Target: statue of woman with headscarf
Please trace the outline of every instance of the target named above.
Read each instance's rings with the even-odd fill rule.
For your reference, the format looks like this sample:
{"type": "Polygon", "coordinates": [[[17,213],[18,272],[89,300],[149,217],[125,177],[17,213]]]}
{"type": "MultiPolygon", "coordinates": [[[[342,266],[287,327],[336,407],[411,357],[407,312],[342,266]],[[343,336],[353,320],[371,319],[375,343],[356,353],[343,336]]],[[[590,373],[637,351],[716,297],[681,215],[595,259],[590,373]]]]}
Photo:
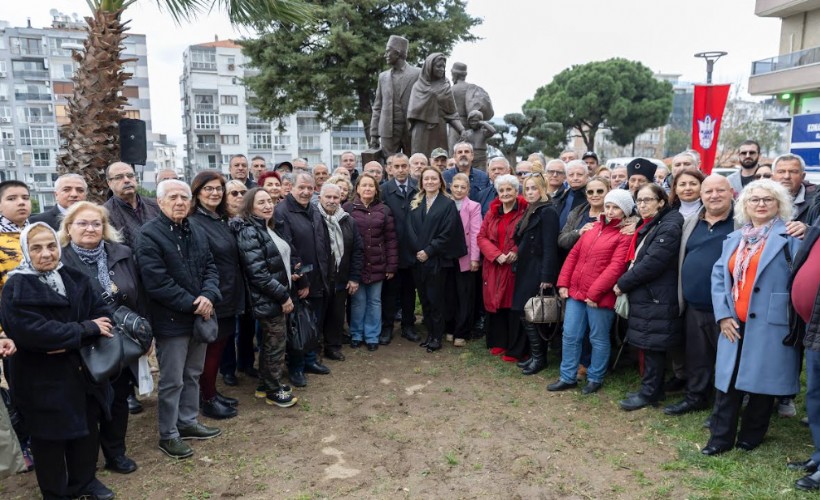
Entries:
{"type": "Polygon", "coordinates": [[[448,151],[447,123],[461,135],[464,131],[464,127],[460,120],[450,84],[445,77],[446,57],[441,53],[432,53],[426,59],[423,65],[421,74],[412,89],[409,102],[408,113],[408,120],[410,124],[412,153],[421,153],[428,157],[435,148],[442,148],[448,151]]]}

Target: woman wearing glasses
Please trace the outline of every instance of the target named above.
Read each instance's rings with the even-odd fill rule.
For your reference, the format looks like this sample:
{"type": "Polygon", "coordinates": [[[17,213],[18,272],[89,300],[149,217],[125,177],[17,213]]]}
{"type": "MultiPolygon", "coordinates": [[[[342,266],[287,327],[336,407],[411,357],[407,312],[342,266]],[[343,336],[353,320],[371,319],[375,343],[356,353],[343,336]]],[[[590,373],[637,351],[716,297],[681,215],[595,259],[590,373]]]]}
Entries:
{"type": "Polygon", "coordinates": [[[789,279],[791,264],[800,242],[786,233],[785,221],[791,220],[793,209],[791,197],[785,187],[770,180],[756,180],[747,185],[738,198],[735,207],[735,221],[743,226],[730,234],[724,242],[722,255],[712,269],[712,299],[721,334],[718,340],[715,379],[716,394],[710,429],[711,437],[701,453],[714,456],[734,447],[749,451],[760,445],[767,431],[775,397],[784,394],[797,394],[800,389],[799,376],[801,356],[797,348],[784,346],[782,341],[789,331],[789,279]],[[749,396],[738,431],[738,423],[745,393],[749,396]]]}
{"type": "MultiPolygon", "coordinates": [[[[558,245],[563,249],[567,251],[571,249],[584,233],[590,230],[604,212],[604,200],[609,190],[609,181],[601,177],[594,177],[588,181],[586,188],[586,203],[577,207],[570,212],[567,221],[558,238],[558,245]]],[[[624,214],[628,217],[632,214],[624,214]]]]}
{"type": "Polygon", "coordinates": [[[772,166],[768,165],[762,165],[758,167],[758,168],[754,176],[756,180],[765,179],[771,179],[773,174],[772,166]]]}
{"type": "MultiPolygon", "coordinates": [[[[146,299],[143,295],[131,250],[121,243],[120,233],[111,225],[108,212],[104,207],[85,201],[74,203],[67,211],[60,227],[59,242],[62,247],[61,262],[67,267],[80,272],[90,278],[92,289],[99,298],[107,297],[112,302],[112,311],[122,304],[144,316],[146,299]]],[[[100,419],[100,443],[105,459],[105,468],[113,472],[126,474],[137,470],[137,464],[126,455],[125,435],[127,431],[129,410],[127,399],[138,375],[138,370],[135,365],[111,381],[113,392],[113,401],[111,407],[111,420],[100,419]]]]}
{"type": "Polygon", "coordinates": [[[632,238],[627,257],[629,268],[618,280],[614,288],[616,295],[627,294],[629,301],[627,341],[643,351],[644,369],[640,390],[620,402],[621,408],[629,412],[650,405],[655,406],[663,396],[664,375],[667,351],[679,345],[683,340],[678,299],[678,273],[677,266],[682,229],[683,217],[669,206],[668,198],[664,190],[656,184],[649,184],[638,190],[636,202],[637,209],[642,220],[632,238]]]}
{"type": "Polygon", "coordinates": [[[245,311],[245,283],[240,263],[237,243],[233,233],[227,223],[227,218],[225,190],[226,182],[222,174],[214,170],[205,170],[196,175],[191,184],[193,202],[192,207],[191,223],[199,226],[206,234],[219,276],[219,287],[222,299],[214,305],[218,326],[218,339],[207,346],[204,366],[200,379],[201,410],[204,415],[216,419],[230,418],[237,415],[237,400],[220,394],[216,391],[216,379],[223,352],[228,342],[234,338],[237,322],[237,316],[245,311]]]}
{"type": "Polygon", "coordinates": [[[521,325],[529,341],[531,353],[530,359],[522,367],[522,375],[533,375],[546,368],[546,346],[536,325],[525,320],[523,313],[526,302],[538,292],[554,285],[559,269],[557,238],[559,230],[558,215],[550,201],[547,191],[548,187],[539,164],[533,167],[533,174],[524,180],[524,197],[528,204],[523,216],[516,226],[513,238],[518,248],[518,259],[513,265],[515,276],[512,309],[521,315],[521,325]]]}
{"type": "Polygon", "coordinates": [[[229,180],[225,185],[226,202],[225,207],[227,214],[231,217],[236,217],[241,216],[243,202],[243,198],[247,190],[246,186],[242,182],[234,180],[229,180]]]}

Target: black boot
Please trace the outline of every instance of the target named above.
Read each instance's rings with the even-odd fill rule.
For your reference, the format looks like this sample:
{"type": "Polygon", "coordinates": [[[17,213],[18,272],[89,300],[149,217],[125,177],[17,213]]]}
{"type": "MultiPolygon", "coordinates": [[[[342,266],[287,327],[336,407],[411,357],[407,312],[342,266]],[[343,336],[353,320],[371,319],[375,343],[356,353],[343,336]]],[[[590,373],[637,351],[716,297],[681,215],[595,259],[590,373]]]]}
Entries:
{"type": "Polygon", "coordinates": [[[391,343],[393,335],[393,324],[388,326],[383,326],[381,334],[379,338],[379,344],[384,345],[388,345],[391,343]]]}
{"type": "Polygon", "coordinates": [[[531,348],[531,363],[522,370],[522,375],[533,375],[543,370],[546,366],[546,360],[545,343],[541,337],[537,326],[526,321],[522,321],[522,326],[528,337],[531,348]]]}

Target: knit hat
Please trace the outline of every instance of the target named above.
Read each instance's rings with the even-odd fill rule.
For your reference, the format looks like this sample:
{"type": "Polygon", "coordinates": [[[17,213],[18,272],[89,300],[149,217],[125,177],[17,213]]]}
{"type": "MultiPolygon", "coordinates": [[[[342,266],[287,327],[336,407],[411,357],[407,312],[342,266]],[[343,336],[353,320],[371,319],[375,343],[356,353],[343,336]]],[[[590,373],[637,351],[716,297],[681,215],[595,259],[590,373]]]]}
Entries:
{"type": "Polygon", "coordinates": [[[614,189],[605,196],[604,203],[613,203],[623,210],[626,217],[630,216],[635,206],[635,203],[630,192],[624,189],[614,189]]]}

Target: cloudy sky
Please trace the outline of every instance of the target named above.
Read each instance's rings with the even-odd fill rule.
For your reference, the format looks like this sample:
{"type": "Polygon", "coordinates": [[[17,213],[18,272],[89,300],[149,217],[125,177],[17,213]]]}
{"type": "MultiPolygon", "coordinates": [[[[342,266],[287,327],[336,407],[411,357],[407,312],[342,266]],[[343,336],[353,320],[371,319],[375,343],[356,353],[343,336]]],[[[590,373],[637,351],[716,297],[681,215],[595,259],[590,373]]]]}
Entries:
{"type": "MultiPolygon", "coordinates": [[[[556,74],[568,66],[617,56],[640,61],[656,72],[681,74],[683,80],[696,82],[705,80],[705,63],[693,57],[695,52],[719,50],[729,53],[715,65],[714,81],[732,83],[742,94],[746,87],[752,61],[777,55],[780,25],[779,19],[759,18],[754,15],[754,0],[691,0],[674,2],[653,0],[587,0],[580,2],[549,0],[468,0],[468,13],[485,21],[474,31],[483,40],[455,47],[449,62],[460,61],[469,66],[468,81],[482,85],[492,97],[497,115],[518,111],[523,103],[556,74]]],[[[182,141],[178,81],[182,68],[182,53],[188,45],[210,41],[251,35],[233,30],[222,12],[214,12],[191,24],[179,26],[156,8],[157,1],[139,0],[127,10],[125,17],[131,19],[131,32],[147,35],[151,100],[154,132],[165,133],[177,141],[182,141]]],[[[4,0],[0,18],[15,26],[24,26],[28,17],[36,28],[51,25],[50,9],[55,8],[66,14],[88,15],[89,9],[85,0],[28,0],[23,2],[4,0]]],[[[383,47],[376,47],[373,56],[379,58],[383,47]]]]}

